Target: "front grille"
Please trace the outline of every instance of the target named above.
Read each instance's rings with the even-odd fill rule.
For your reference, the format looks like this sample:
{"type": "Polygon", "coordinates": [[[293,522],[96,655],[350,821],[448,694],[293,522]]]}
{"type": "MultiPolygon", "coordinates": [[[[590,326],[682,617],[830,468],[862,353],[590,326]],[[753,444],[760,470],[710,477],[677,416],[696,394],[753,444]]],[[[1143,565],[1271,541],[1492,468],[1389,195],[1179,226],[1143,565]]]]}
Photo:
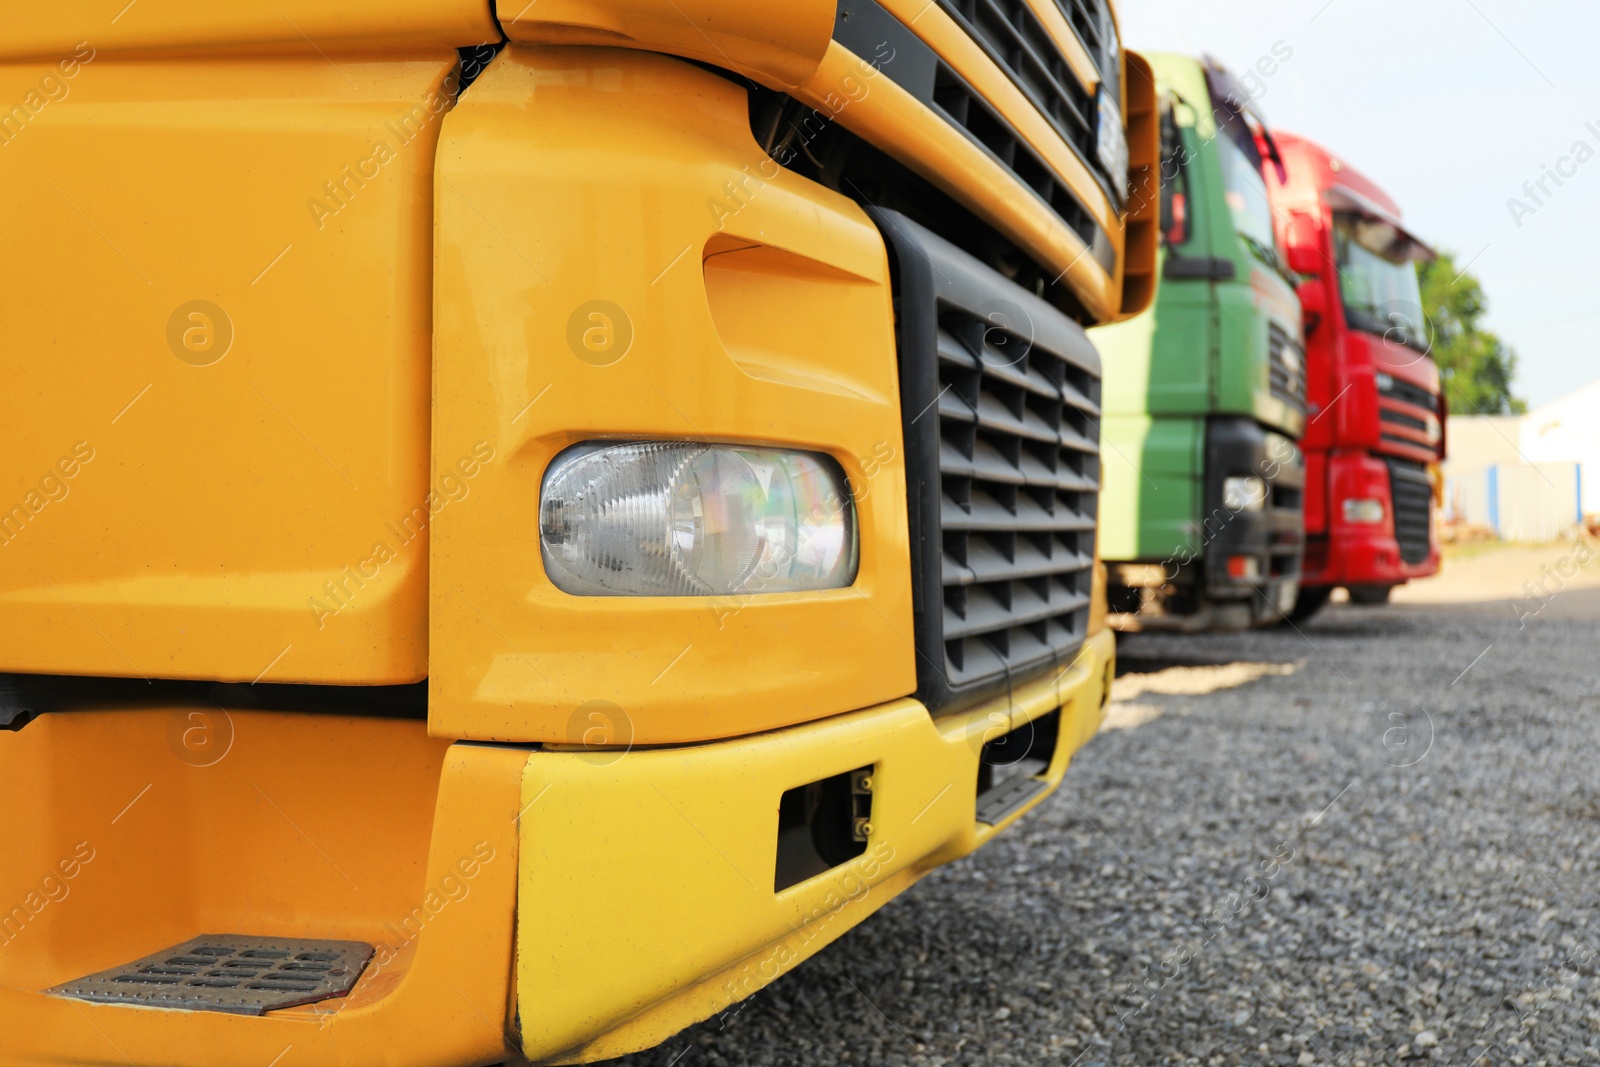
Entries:
{"type": "Polygon", "coordinates": [[[1406,564],[1416,564],[1426,561],[1430,552],[1430,523],[1433,489],[1425,468],[1421,463],[1393,458],[1388,458],[1395,531],[1401,558],[1406,564]]]}
{"type": "Polygon", "coordinates": [[[1380,384],[1379,392],[1381,396],[1411,405],[1433,413],[1437,408],[1437,396],[1424,388],[1389,375],[1387,385],[1380,384]]]}
{"type": "Polygon", "coordinates": [[[1096,146],[1092,95],[1078,79],[1035,12],[1025,0],[940,0],[940,5],[986,50],[1086,162],[1093,160],[1096,146]]]}
{"type": "Polygon", "coordinates": [[[1056,0],[1057,6],[1101,68],[1107,65],[1106,61],[1115,56],[1115,41],[1109,28],[1103,5],[1097,0],[1056,0]]]}
{"type": "Polygon", "coordinates": [[[1272,395],[1304,412],[1306,404],[1306,381],[1304,348],[1276,323],[1270,323],[1269,328],[1268,343],[1269,351],[1269,387],[1272,395]]]}
{"type": "Polygon", "coordinates": [[[1024,185],[1036,193],[1089,248],[1095,248],[1098,227],[1077,197],[1036,152],[996,110],[954,71],[940,62],[935,77],[932,102],[951,122],[960,127],[975,141],[986,149],[1024,185]]]}
{"type": "Polygon", "coordinates": [[[920,697],[934,710],[971,702],[1070,662],[1085,638],[1091,587],[1098,486],[1099,361],[1081,328],[1049,305],[899,213],[874,209],[873,217],[884,231],[896,261],[899,345],[915,576],[920,697]]]}
{"type": "Polygon", "coordinates": [[[1379,414],[1380,421],[1386,422],[1424,432],[1428,429],[1427,421],[1387,408],[1381,408],[1379,414]]]}
{"type": "MultiPolygon", "coordinates": [[[[986,151],[1022,185],[1034,193],[1087,246],[1094,261],[1109,274],[1116,268],[1114,249],[1110,239],[1072,189],[997,110],[925,42],[874,0],[839,0],[833,38],[860,57],[888,56],[877,69],[986,151]]],[[[977,23],[966,21],[959,8],[946,8],[969,36],[982,45],[1025,91],[1049,94],[1032,102],[1054,123],[1082,122],[1091,132],[1067,139],[1093,173],[1103,174],[1094,151],[1093,118],[1080,85],[1077,96],[1060,96],[1049,85],[1073,77],[1052,45],[1047,55],[1056,61],[1054,66],[1039,53],[1034,33],[1020,28],[1015,36],[994,23],[994,17],[1005,13],[1015,0],[982,0],[987,30],[979,31],[977,23]],[[1016,59],[1026,67],[1036,58],[1041,65],[1027,74],[1016,73],[984,38],[985,31],[997,41],[1009,41],[1013,54],[1026,45],[1032,60],[1016,59]],[[1029,90],[1023,79],[1033,81],[1035,90],[1029,90]]],[[[978,18],[977,0],[952,0],[957,6],[964,3],[978,18]]]]}

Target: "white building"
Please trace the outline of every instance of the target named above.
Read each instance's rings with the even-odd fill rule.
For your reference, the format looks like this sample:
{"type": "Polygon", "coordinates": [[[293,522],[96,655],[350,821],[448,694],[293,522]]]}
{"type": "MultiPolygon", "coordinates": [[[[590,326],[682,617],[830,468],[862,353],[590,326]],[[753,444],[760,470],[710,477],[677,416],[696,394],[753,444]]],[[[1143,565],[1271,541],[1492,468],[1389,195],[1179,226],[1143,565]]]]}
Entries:
{"type": "Polygon", "coordinates": [[[1448,424],[1448,455],[1445,465],[1445,520],[1490,528],[1506,540],[1549,541],[1567,534],[1587,516],[1600,516],[1600,380],[1522,416],[1450,416],[1448,424]]]}
{"type": "Polygon", "coordinates": [[[1600,379],[1558,400],[1537,409],[1522,417],[1520,449],[1528,461],[1534,463],[1578,463],[1585,478],[1581,495],[1583,514],[1600,515],[1600,379]]]}

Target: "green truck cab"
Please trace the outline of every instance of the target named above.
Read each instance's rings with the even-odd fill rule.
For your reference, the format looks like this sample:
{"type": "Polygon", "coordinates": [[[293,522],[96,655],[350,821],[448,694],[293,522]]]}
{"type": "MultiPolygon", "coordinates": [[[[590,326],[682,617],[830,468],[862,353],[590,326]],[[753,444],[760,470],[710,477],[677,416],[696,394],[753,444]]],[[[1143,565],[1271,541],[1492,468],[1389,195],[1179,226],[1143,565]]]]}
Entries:
{"type": "Polygon", "coordinates": [[[1305,423],[1305,378],[1300,305],[1278,247],[1261,167],[1278,164],[1271,136],[1232,76],[1211,60],[1152,55],[1161,112],[1162,242],[1158,292],[1151,308],[1127,321],[1090,331],[1104,359],[1100,554],[1106,563],[1111,623],[1119,629],[1240,629],[1279,622],[1296,601],[1304,546],[1302,513],[1303,459],[1296,444],[1305,423]]]}

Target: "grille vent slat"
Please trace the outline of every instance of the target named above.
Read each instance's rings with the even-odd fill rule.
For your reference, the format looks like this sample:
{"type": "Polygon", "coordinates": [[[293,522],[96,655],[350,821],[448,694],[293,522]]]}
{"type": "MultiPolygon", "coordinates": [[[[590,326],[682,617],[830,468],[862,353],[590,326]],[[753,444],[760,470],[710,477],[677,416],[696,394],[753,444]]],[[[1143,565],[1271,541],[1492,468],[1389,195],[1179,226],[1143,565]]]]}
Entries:
{"type": "Polygon", "coordinates": [[[1398,378],[1391,376],[1388,387],[1380,389],[1380,395],[1395,400],[1432,412],[1436,410],[1436,396],[1429,390],[1398,378]]]}
{"type": "Polygon", "coordinates": [[[871,209],[897,260],[897,321],[912,541],[919,696],[935,713],[986,698],[1071,664],[1086,636],[1094,557],[1100,464],[1098,446],[1099,358],[1080,325],[995,270],[896,212],[871,209]]]}
{"type": "MultiPolygon", "coordinates": [[[[1068,143],[1073,145],[1086,159],[1094,155],[1093,99],[1089,90],[1083,86],[1036,14],[1024,0],[941,0],[941,5],[998,62],[1068,143]]],[[[1098,40],[1092,52],[1098,59],[1098,40]]]]}
{"type": "Polygon", "coordinates": [[[1038,195],[1088,247],[1095,248],[1098,227],[1086,209],[1067,185],[997,112],[952,69],[938,60],[932,102],[951,122],[965,130],[971,138],[986,149],[1024,185],[1038,195]]]}
{"type": "MultiPolygon", "coordinates": [[[[1121,179],[1113,179],[1098,158],[1096,91],[1108,91],[1120,102],[1120,55],[1110,46],[1099,4],[1088,0],[1058,0],[1058,5],[1103,79],[1103,89],[1084,84],[1027,0],[939,0],[940,6],[987,53],[1120,203],[1127,190],[1114,188],[1121,179]]],[[[962,98],[946,109],[956,120],[973,131],[974,99],[962,98]]],[[[1008,145],[1005,161],[1014,168],[1017,147],[1008,145]]],[[[1053,196],[1040,188],[1041,195],[1053,202],[1053,196]]]]}
{"type": "Polygon", "coordinates": [[[1098,455],[1098,444],[1086,433],[1099,411],[1080,390],[1066,384],[1066,363],[1028,340],[971,312],[944,308],[939,337],[941,384],[977,400],[965,409],[978,415],[975,428],[966,412],[953,412],[949,423],[941,426],[940,472],[946,489],[941,506],[945,597],[943,637],[950,680],[1026,666],[1028,656],[1054,657],[1082,640],[1088,603],[1096,480],[1076,468],[1086,455],[1098,455]],[[970,358],[959,359],[949,350],[959,344],[970,358]]]}
{"type": "Polygon", "coordinates": [[[1407,460],[1389,457],[1387,461],[1390,477],[1395,530],[1401,557],[1404,562],[1414,565],[1425,561],[1430,555],[1432,486],[1423,464],[1407,460]]]}
{"type": "Polygon", "coordinates": [[[1413,410],[1405,411],[1381,404],[1379,410],[1380,438],[1385,444],[1407,450],[1432,452],[1437,439],[1434,430],[1438,397],[1427,389],[1394,376],[1379,378],[1379,397],[1391,404],[1402,404],[1413,410]],[[1390,428],[1399,432],[1389,432],[1390,428]]]}
{"type": "Polygon", "coordinates": [[[1269,385],[1272,395],[1289,404],[1303,414],[1306,407],[1306,377],[1304,348],[1275,323],[1270,323],[1268,334],[1269,360],[1269,385]]]}

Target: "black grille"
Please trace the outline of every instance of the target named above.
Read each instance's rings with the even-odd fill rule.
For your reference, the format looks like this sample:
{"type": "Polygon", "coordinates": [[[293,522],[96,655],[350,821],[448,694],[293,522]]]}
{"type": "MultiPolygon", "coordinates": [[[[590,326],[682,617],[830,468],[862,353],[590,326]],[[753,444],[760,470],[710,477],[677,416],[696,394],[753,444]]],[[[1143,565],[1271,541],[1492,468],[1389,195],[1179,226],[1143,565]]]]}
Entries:
{"type": "Polygon", "coordinates": [[[1415,406],[1429,412],[1434,412],[1437,408],[1437,396],[1424,388],[1389,375],[1386,379],[1380,379],[1379,391],[1381,396],[1415,406]]]}
{"type": "Polygon", "coordinates": [[[1091,588],[1099,470],[1098,439],[1099,360],[1081,329],[1056,310],[965,253],[897,213],[874,209],[873,216],[889,239],[896,265],[899,346],[911,511],[920,697],[935,710],[981,698],[1071,661],[1085,637],[1091,588]]]}
{"type": "Polygon", "coordinates": [[[1044,161],[990,105],[950,68],[940,62],[935,81],[932,101],[952,122],[961,127],[976,141],[987,149],[1025,185],[1039,195],[1087,246],[1095,247],[1097,227],[1078,198],[1044,161]]]}
{"type": "Polygon", "coordinates": [[[1093,159],[1095,150],[1095,126],[1092,94],[1083,86],[1026,0],[940,0],[941,4],[1007,73],[1010,77],[1086,161],[1093,159]]]}
{"type": "MultiPolygon", "coordinates": [[[[877,69],[964,133],[969,139],[988,152],[1023,185],[1039,197],[1087,247],[1094,261],[1109,273],[1116,268],[1114,250],[1108,235],[1099,226],[1079,198],[1001,114],[911,30],[873,0],[839,0],[833,38],[860,57],[875,57],[888,45],[890,57],[877,69]]],[[[1093,173],[1103,173],[1094,152],[1083,151],[1082,144],[1093,144],[1092,133],[1087,142],[1069,137],[1067,142],[1078,150],[1093,173]]],[[[1046,67],[1034,73],[1043,86],[1059,75],[1060,68],[1046,67]]],[[[988,47],[971,22],[963,27],[973,39],[988,47]]],[[[1076,109],[1082,101],[1057,101],[1056,108],[1076,109]]],[[[1054,123],[1056,112],[1035,102],[1054,123]]],[[[1092,126],[1093,118],[1085,111],[1080,116],[1092,126]]]]}
{"type": "Polygon", "coordinates": [[[1306,381],[1304,348],[1292,339],[1289,334],[1275,323],[1270,323],[1268,334],[1269,356],[1269,387],[1272,395],[1304,412],[1306,404],[1306,381]]]}
{"type": "Polygon", "coordinates": [[[1094,60],[1108,91],[1120,100],[1121,53],[1113,22],[1103,3],[1098,0],[1056,0],[1057,7],[1063,13],[1094,60]]]}
{"type": "Polygon", "coordinates": [[[1426,561],[1430,552],[1430,520],[1433,492],[1431,483],[1423,465],[1415,462],[1388,457],[1395,530],[1401,558],[1406,564],[1416,564],[1426,561]]]}
{"type": "Polygon", "coordinates": [[[1107,30],[1104,10],[1099,0],[1056,0],[1056,4],[1097,62],[1105,60],[1112,38],[1107,30]]]}
{"type": "Polygon", "coordinates": [[[1426,421],[1388,408],[1381,408],[1379,414],[1380,421],[1386,422],[1420,431],[1427,431],[1427,425],[1426,421]]]}

